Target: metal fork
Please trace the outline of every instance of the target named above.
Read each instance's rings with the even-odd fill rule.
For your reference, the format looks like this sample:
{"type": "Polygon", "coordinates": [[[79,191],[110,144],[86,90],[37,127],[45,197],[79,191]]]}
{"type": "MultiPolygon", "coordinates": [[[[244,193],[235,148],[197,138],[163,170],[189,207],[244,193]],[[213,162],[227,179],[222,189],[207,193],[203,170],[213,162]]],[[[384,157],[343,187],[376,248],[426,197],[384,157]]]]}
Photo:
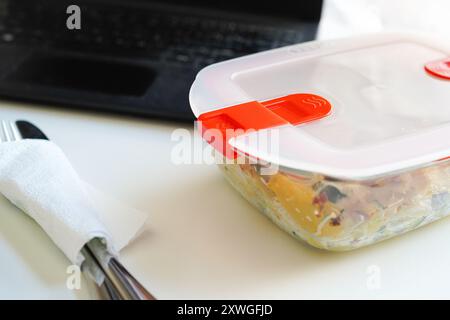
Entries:
{"type": "Polygon", "coordinates": [[[13,122],[2,120],[1,123],[1,133],[0,142],[10,142],[17,141],[22,139],[20,134],[17,128],[13,122]]]}
{"type": "MultiPolygon", "coordinates": [[[[106,296],[110,300],[127,300],[131,299],[136,300],[153,300],[155,299],[123,266],[117,259],[108,253],[100,239],[93,239],[82,248],[81,252],[86,260],[86,272],[93,272],[88,270],[89,266],[95,268],[97,271],[102,273],[105,279],[99,288],[99,292],[102,296],[106,296]]],[[[13,122],[1,120],[0,142],[12,142],[22,140],[22,136],[13,122]]]]}

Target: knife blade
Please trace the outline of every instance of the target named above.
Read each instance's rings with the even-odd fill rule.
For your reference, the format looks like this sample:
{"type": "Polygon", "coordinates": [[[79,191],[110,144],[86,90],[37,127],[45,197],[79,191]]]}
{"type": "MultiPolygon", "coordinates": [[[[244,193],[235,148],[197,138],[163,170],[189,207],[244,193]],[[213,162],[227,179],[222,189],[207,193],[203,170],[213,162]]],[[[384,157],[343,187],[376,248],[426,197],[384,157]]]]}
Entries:
{"type": "Polygon", "coordinates": [[[15,122],[18,130],[22,137],[22,138],[27,139],[36,139],[49,140],[47,136],[37,127],[33,124],[27,121],[23,120],[18,120],[15,122]]]}

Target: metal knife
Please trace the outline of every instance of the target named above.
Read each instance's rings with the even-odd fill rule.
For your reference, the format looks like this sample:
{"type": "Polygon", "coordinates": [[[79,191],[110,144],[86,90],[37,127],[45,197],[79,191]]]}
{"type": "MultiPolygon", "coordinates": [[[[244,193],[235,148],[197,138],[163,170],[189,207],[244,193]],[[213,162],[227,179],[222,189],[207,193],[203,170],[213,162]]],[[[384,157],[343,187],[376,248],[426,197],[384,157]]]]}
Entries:
{"type": "MultiPolygon", "coordinates": [[[[96,267],[103,274],[105,279],[102,285],[102,291],[106,293],[111,300],[155,300],[154,296],[147,291],[126,269],[117,259],[108,253],[105,246],[100,239],[93,239],[83,247],[81,251],[88,265],[96,267]]],[[[28,121],[18,120],[16,126],[23,139],[38,139],[49,140],[45,134],[37,127],[28,121]]]]}

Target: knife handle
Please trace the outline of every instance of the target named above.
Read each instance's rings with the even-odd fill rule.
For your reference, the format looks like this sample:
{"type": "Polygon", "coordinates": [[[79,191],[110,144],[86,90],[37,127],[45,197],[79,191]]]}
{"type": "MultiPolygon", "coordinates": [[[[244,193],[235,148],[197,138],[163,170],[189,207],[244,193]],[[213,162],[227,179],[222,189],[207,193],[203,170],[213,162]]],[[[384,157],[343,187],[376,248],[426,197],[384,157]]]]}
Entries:
{"type": "Polygon", "coordinates": [[[93,239],[83,247],[82,252],[85,256],[85,258],[89,258],[102,272],[105,277],[103,286],[110,299],[115,300],[156,300],[154,296],[148,292],[138,280],[134,278],[122,264],[114,257],[107,253],[106,249],[99,239],[93,239]]]}

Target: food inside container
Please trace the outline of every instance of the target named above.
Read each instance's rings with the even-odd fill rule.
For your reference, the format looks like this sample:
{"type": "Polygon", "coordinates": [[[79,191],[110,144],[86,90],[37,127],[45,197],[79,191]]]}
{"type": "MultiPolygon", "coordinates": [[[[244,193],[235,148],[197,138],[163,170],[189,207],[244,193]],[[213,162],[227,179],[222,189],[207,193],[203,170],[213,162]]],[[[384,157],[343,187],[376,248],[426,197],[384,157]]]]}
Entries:
{"type": "Polygon", "coordinates": [[[414,229],[450,214],[450,162],[446,161],[441,164],[377,179],[361,181],[348,181],[336,180],[319,174],[295,173],[280,171],[273,175],[261,176],[258,172],[260,166],[252,164],[221,164],[220,168],[230,182],[245,198],[284,230],[299,239],[303,240],[316,247],[331,250],[349,250],[377,242],[414,229]]]}
{"type": "Polygon", "coordinates": [[[377,242],[414,229],[450,214],[450,87],[445,63],[450,55],[450,49],[433,40],[402,34],[381,34],[336,41],[313,42],[282,48],[213,65],[200,72],[192,86],[190,98],[192,109],[200,120],[203,136],[215,149],[221,170],[227,179],[245,198],[284,230],[316,247],[331,250],[350,250],[377,242]],[[209,129],[222,134],[213,138],[209,129]]]}

